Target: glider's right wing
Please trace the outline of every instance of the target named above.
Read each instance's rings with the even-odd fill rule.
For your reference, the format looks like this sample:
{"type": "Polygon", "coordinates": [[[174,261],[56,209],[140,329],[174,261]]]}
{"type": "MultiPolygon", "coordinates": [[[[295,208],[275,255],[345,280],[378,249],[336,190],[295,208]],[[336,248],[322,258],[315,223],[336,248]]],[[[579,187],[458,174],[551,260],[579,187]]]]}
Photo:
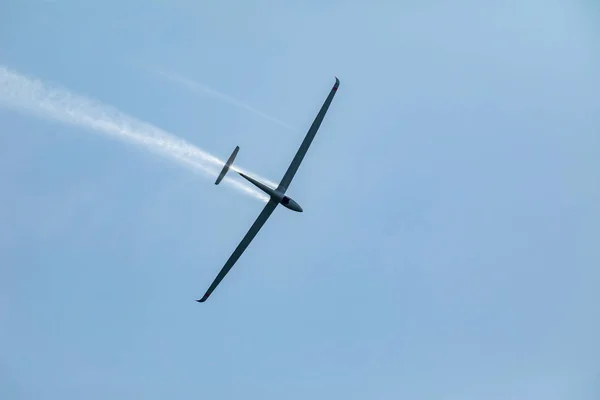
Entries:
{"type": "Polygon", "coordinates": [[[319,112],[312,124],[297,152],[281,181],[277,189],[284,192],[286,191],[297,171],[319,128],[337,91],[340,81],[336,76],[335,78],[335,83],[319,112]]]}
{"type": "Polygon", "coordinates": [[[236,262],[262,227],[270,216],[279,203],[278,201],[271,198],[257,218],[245,236],[234,251],[208,289],[204,295],[198,302],[205,302],[236,262]]]}

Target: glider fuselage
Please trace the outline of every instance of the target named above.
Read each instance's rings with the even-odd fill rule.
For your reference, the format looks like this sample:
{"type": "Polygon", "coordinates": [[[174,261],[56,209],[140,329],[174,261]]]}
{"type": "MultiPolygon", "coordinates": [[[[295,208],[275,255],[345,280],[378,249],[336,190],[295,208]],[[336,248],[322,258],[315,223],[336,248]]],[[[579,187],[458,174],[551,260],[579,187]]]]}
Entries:
{"type": "Polygon", "coordinates": [[[285,192],[275,189],[245,174],[239,171],[235,171],[240,175],[257,187],[269,195],[273,199],[277,200],[280,204],[289,209],[298,212],[303,212],[302,207],[298,203],[288,196],[285,195],[285,192]]]}

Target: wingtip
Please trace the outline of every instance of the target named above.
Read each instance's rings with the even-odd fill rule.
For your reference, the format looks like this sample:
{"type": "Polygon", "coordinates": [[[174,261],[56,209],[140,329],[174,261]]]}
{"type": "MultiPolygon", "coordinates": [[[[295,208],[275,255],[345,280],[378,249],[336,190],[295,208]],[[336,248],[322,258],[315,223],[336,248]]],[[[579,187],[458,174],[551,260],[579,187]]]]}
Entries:
{"type": "Polygon", "coordinates": [[[201,303],[202,303],[206,301],[209,296],[206,294],[200,299],[195,301],[201,303]]]}

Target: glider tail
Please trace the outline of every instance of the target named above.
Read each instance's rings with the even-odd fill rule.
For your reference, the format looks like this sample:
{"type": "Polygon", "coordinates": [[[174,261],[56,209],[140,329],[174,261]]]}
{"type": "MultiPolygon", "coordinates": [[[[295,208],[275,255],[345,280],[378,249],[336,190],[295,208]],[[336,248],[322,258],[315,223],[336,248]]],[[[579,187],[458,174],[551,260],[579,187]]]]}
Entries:
{"type": "Polygon", "coordinates": [[[233,152],[229,158],[226,163],[215,182],[215,185],[218,185],[229,170],[239,150],[239,146],[236,146],[233,152]]]}

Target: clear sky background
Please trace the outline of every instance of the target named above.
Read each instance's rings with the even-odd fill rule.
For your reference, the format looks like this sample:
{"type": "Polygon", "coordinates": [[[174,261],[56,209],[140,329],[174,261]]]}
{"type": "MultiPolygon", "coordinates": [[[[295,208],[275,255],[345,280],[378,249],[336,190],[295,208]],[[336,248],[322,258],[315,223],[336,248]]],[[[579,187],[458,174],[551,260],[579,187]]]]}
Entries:
{"type": "Polygon", "coordinates": [[[149,1],[1,1],[0,6],[0,66],[102,102],[171,133],[224,160],[239,145],[238,165],[274,181],[279,181],[337,76],[342,83],[328,114],[288,193],[306,210],[301,214],[278,208],[242,258],[206,303],[196,303],[262,208],[262,202],[170,160],[82,127],[39,118],[4,103],[0,110],[0,396],[5,400],[143,399],[544,399],[595,400],[600,398],[600,50],[600,10],[597,2],[571,0],[447,1],[149,1]],[[199,90],[203,84],[235,100],[199,90]]]}

